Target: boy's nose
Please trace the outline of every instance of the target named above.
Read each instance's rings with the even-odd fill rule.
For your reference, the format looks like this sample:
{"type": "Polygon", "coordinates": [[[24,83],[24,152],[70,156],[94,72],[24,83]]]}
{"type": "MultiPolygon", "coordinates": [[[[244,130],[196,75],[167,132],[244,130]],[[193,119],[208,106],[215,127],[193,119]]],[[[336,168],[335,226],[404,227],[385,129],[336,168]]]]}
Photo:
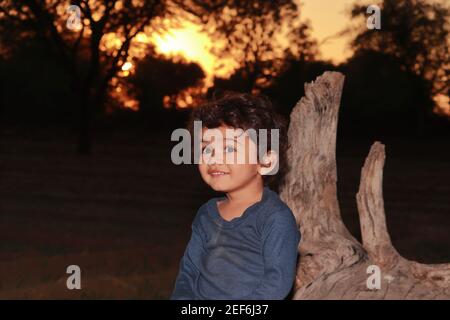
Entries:
{"type": "Polygon", "coordinates": [[[206,163],[209,164],[223,164],[223,153],[221,152],[216,152],[216,149],[214,149],[211,153],[211,155],[206,159],[206,163]]]}

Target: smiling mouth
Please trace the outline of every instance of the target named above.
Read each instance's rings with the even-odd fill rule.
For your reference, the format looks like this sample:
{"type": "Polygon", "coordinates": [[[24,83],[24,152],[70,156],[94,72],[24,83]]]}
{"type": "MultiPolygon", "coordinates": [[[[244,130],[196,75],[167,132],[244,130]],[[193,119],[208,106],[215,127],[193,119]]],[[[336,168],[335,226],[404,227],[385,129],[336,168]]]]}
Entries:
{"type": "Polygon", "coordinates": [[[210,171],[207,173],[214,177],[216,177],[223,176],[228,174],[227,172],[219,171],[210,171]]]}

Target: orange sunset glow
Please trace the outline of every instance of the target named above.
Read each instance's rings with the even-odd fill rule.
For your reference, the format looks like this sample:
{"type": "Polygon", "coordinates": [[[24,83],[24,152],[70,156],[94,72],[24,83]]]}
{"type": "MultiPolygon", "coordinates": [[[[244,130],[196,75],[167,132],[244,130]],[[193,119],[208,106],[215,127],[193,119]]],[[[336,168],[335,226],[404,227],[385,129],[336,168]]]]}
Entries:
{"type": "MultiPolygon", "coordinates": [[[[228,77],[238,65],[235,61],[231,59],[225,63],[223,60],[219,61],[211,52],[213,43],[209,37],[201,31],[201,27],[185,20],[180,27],[169,29],[163,33],[157,32],[150,28],[145,31],[138,34],[133,41],[130,50],[129,60],[122,65],[119,77],[128,77],[134,70],[133,60],[138,59],[144,59],[146,55],[148,45],[151,43],[159,54],[176,59],[182,59],[187,62],[197,63],[202,68],[205,73],[205,77],[202,88],[196,88],[206,94],[206,90],[213,85],[214,76],[228,77]]],[[[138,110],[138,105],[137,101],[130,102],[134,99],[126,94],[126,89],[116,81],[112,84],[117,86],[113,95],[123,103],[124,107],[134,110],[138,110]]],[[[104,36],[101,48],[103,50],[117,50],[121,44],[121,40],[114,34],[111,33],[104,36]]],[[[177,100],[177,105],[182,108],[190,106],[194,101],[189,92],[181,92],[177,100]]],[[[163,101],[168,102],[168,98],[163,101]]]]}
{"type": "MultiPolygon", "coordinates": [[[[124,78],[128,76],[134,72],[134,60],[145,58],[148,44],[152,44],[159,54],[176,59],[182,59],[187,62],[197,63],[206,74],[201,88],[192,88],[180,93],[176,99],[177,106],[181,108],[192,106],[195,101],[191,92],[206,93],[207,89],[211,87],[215,76],[226,78],[234,72],[239,66],[235,60],[224,61],[213,54],[212,49],[222,45],[219,41],[214,41],[202,31],[200,26],[186,20],[178,23],[177,27],[171,26],[171,22],[166,19],[158,22],[165,27],[163,31],[156,32],[154,28],[149,28],[137,35],[133,40],[128,61],[124,63],[118,76],[124,78]]],[[[351,35],[339,35],[349,24],[349,12],[354,0],[303,0],[299,8],[301,19],[308,22],[312,29],[311,34],[313,38],[317,39],[319,46],[319,58],[330,61],[336,64],[343,62],[353,54],[349,46],[351,35]]],[[[126,109],[139,110],[138,102],[131,96],[127,94],[127,89],[120,84],[115,84],[118,86],[113,94],[122,104],[126,109]]],[[[103,39],[102,50],[113,50],[119,48],[122,41],[114,34],[106,34],[103,39]]],[[[436,113],[450,115],[450,103],[446,96],[439,95],[433,98],[437,105],[436,113]]],[[[168,105],[170,97],[164,97],[164,104],[168,105]]]]}

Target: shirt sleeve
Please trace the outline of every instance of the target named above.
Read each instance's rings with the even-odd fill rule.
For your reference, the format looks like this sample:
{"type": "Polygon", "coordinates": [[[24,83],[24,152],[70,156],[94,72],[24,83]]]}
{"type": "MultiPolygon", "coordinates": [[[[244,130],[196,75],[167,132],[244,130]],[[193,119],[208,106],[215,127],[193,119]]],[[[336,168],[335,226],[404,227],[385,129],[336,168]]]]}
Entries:
{"type": "Polygon", "coordinates": [[[199,271],[197,262],[201,256],[203,248],[203,244],[201,236],[197,226],[193,223],[191,226],[191,237],[188,243],[180,263],[179,272],[176,280],[174,289],[170,298],[170,300],[192,300],[196,299],[193,287],[199,274],[199,271]]]}
{"type": "Polygon", "coordinates": [[[301,236],[296,223],[295,218],[290,210],[282,210],[271,215],[264,224],[262,235],[263,247],[262,249],[264,262],[264,275],[259,285],[247,296],[242,299],[247,300],[281,300],[286,298],[290,291],[295,280],[298,251],[298,246],[301,236]]]}

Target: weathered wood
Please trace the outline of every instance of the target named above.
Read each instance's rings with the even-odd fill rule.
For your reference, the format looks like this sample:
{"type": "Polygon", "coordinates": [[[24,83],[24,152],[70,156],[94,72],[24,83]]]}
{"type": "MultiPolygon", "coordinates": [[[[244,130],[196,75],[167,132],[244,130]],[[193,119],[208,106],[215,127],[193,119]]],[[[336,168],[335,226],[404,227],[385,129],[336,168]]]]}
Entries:
{"type": "Polygon", "coordinates": [[[373,144],[361,172],[360,188],[356,196],[361,225],[362,245],[348,231],[342,221],[337,197],[336,186],[337,177],[335,152],[338,115],[344,76],[337,72],[326,72],[310,84],[305,84],[305,95],[293,109],[288,133],[290,144],[287,157],[290,167],[280,191],[281,197],[292,209],[298,222],[302,237],[299,249],[300,261],[297,271],[297,278],[294,299],[450,299],[450,264],[426,265],[406,260],[398,254],[391,242],[386,223],[382,190],[382,180],[385,155],[384,145],[378,142],[373,144]],[[366,283],[368,277],[367,268],[371,265],[377,265],[381,270],[381,288],[369,290],[366,283]]]}
{"type": "Polygon", "coordinates": [[[377,265],[385,267],[391,267],[397,262],[398,254],[392,246],[386,223],[382,190],[383,169],[385,157],[384,145],[375,141],[361,171],[361,181],[359,191],[356,196],[361,228],[361,232],[363,245],[372,259],[377,265]]]}

